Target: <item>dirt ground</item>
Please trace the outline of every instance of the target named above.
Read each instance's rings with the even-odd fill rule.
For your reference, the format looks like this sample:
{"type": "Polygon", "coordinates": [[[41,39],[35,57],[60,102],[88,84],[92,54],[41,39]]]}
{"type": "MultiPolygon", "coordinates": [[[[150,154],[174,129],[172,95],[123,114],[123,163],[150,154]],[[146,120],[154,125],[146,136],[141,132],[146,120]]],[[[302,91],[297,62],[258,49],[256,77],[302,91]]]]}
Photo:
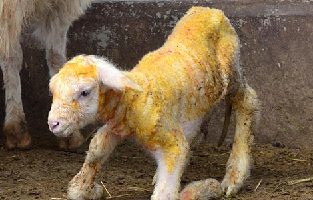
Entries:
{"type": "MultiPolygon", "coordinates": [[[[72,177],[78,172],[84,160],[85,153],[72,153],[34,147],[32,150],[24,151],[7,151],[2,148],[0,152],[0,199],[20,199],[24,200],[37,199],[48,199],[60,200],[65,199],[67,184],[72,177]]],[[[305,178],[313,176],[313,152],[296,149],[288,149],[279,144],[273,145],[256,145],[254,151],[254,165],[251,178],[247,181],[245,186],[235,199],[285,199],[313,199],[313,181],[304,182],[292,185],[288,185],[288,181],[305,178]]],[[[98,181],[102,181],[114,199],[136,200],[143,199],[148,199],[152,192],[153,188],[151,184],[154,173],[155,166],[154,162],[142,149],[128,141],[120,146],[105,165],[98,177],[98,181]]],[[[215,148],[214,145],[203,142],[194,149],[189,166],[186,169],[182,181],[182,186],[194,180],[205,179],[211,177],[220,181],[224,174],[225,166],[229,153],[230,147],[215,148]]]]}

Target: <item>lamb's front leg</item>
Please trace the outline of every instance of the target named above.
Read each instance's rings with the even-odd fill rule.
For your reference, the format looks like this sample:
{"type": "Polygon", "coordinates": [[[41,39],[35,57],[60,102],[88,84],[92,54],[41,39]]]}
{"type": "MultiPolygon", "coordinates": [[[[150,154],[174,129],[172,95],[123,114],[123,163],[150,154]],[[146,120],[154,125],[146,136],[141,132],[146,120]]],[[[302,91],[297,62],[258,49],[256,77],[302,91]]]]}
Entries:
{"type": "Polygon", "coordinates": [[[100,170],[103,163],[109,156],[120,141],[120,137],[114,134],[109,132],[111,130],[106,126],[102,126],[98,131],[94,137],[91,141],[87,155],[83,166],[78,174],[70,181],[68,189],[68,199],[82,200],[87,199],[97,199],[101,198],[103,194],[103,190],[101,186],[95,183],[95,178],[98,171],[100,170]]]}
{"type": "Polygon", "coordinates": [[[157,161],[158,166],[155,178],[156,180],[155,188],[152,196],[151,197],[152,200],[174,200],[178,199],[179,195],[180,184],[181,176],[187,160],[187,156],[189,151],[189,147],[188,143],[185,138],[180,138],[179,141],[176,141],[171,144],[166,144],[166,146],[160,148],[153,152],[154,155],[157,161]]]}

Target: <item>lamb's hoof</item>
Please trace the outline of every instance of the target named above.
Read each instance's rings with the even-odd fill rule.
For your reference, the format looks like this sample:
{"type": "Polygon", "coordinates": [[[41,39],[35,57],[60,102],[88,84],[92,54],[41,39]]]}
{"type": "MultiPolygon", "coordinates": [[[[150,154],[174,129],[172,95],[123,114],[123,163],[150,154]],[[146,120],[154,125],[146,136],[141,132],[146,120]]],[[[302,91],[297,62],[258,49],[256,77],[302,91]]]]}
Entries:
{"type": "Polygon", "coordinates": [[[222,190],[226,197],[231,197],[235,196],[238,192],[240,188],[240,185],[236,184],[238,185],[230,183],[231,182],[226,179],[224,179],[221,184],[222,190]]]}
{"type": "Polygon", "coordinates": [[[24,123],[10,123],[5,125],[3,130],[6,137],[5,145],[6,149],[10,150],[17,149],[15,148],[26,150],[24,149],[29,149],[31,144],[31,137],[27,130],[26,124],[24,123]]]}
{"type": "Polygon", "coordinates": [[[196,181],[189,184],[184,188],[180,194],[180,200],[203,200],[220,199],[223,195],[221,186],[219,182],[217,180],[213,179],[205,179],[207,180],[196,181]]]}
{"type": "Polygon", "coordinates": [[[102,198],[103,194],[103,187],[100,185],[95,183],[93,187],[86,187],[85,190],[81,187],[77,185],[71,185],[71,182],[67,192],[67,198],[71,200],[98,200],[102,198]]]}

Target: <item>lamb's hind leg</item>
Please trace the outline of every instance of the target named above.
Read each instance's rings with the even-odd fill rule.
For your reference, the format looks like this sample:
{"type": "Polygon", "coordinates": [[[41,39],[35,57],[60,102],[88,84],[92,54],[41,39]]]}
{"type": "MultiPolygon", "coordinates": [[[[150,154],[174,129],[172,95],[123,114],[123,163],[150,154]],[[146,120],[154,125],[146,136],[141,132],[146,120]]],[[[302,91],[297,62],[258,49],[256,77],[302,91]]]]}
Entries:
{"type": "MultiPolygon", "coordinates": [[[[46,23],[42,25],[36,30],[35,35],[45,44],[46,50],[46,58],[50,76],[52,76],[57,73],[62,66],[66,61],[66,54],[67,34],[70,24],[64,25],[60,25],[59,19],[52,18],[46,23]]],[[[75,131],[69,138],[59,138],[59,145],[60,149],[67,150],[73,150],[80,146],[84,141],[84,137],[79,131],[75,131]]]]}
{"type": "Polygon", "coordinates": [[[0,63],[3,75],[3,79],[5,92],[5,99],[6,111],[4,127],[4,133],[6,137],[5,145],[7,149],[22,148],[20,149],[28,148],[31,143],[31,138],[28,132],[24,113],[23,108],[21,96],[21,82],[19,73],[21,69],[22,65],[23,55],[22,50],[20,45],[17,41],[9,54],[9,56],[5,55],[0,55],[0,63]]]}
{"type": "Polygon", "coordinates": [[[254,90],[247,85],[241,87],[232,99],[232,104],[233,104],[236,116],[236,130],[232,149],[230,157],[227,164],[226,174],[222,182],[222,189],[226,192],[226,196],[230,196],[236,193],[240,189],[243,184],[244,180],[250,175],[251,157],[251,147],[253,140],[252,128],[255,121],[256,113],[257,115],[258,103],[257,96],[254,90]]]}

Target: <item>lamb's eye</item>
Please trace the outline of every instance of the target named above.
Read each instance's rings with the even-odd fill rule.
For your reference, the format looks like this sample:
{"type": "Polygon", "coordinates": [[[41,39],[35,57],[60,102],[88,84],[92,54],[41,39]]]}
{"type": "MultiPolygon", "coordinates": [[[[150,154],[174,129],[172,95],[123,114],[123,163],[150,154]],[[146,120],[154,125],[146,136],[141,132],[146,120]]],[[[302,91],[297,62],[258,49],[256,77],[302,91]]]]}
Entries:
{"type": "Polygon", "coordinates": [[[90,91],[85,90],[81,92],[80,96],[86,97],[87,96],[90,94],[90,91]]]}

